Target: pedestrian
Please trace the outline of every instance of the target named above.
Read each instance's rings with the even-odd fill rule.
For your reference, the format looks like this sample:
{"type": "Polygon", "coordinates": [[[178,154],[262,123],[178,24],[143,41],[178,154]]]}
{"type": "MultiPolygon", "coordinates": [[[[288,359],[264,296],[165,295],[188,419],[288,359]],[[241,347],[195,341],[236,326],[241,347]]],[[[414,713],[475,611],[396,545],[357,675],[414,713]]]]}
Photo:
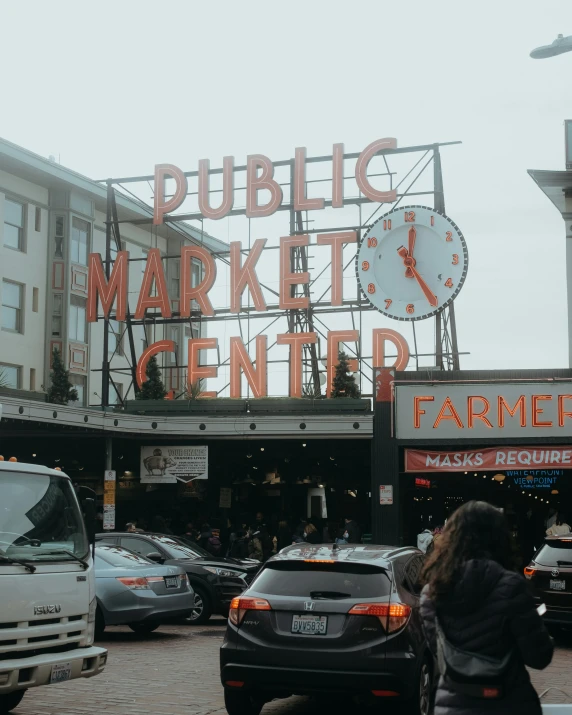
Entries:
{"type": "Polygon", "coordinates": [[[126,531],[130,533],[143,533],[143,530],[137,527],[137,522],[133,521],[134,522],[128,522],[126,525],[126,531]]]}
{"type": "Polygon", "coordinates": [[[548,529],[553,526],[556,520],[557,516],[557,510],[552,507],[551,506],[548,513],[548,517],[546,521],[546,529],[548,529]]]}
{"type": "Polygon", "coordinates": [[[181,534],[181,538],[185,539],[185,540],[193,542],[197,542],[198,535],[193,523],[193,522],[188,521],[185,527],[185,530],[183,534],[181,534]]]}
{"type": "Polygon", "coordinates": [[[434,539],[433,532],[428,528],[426,528],[417,535],[417,548],[424,553],[427,553],[434,539]]]}
{"type": "Polygon", "coordinates": [[[151,524],[151,532],[161,534],[166,534],[166,527],[164,517],[157,515],[152,518],[151,524]]]}
{"type": "Polygon", "coordinates": [[[546,531],[546,536],[560,536],[572,533],[570,525],[566,522],[565,518],[562,513],[558,511],[555,516],[555,520],[552,526],[549,527],[546,531]]]}
{"type": "Polygon", "coordinates": [[[345,541],[345,543],[352,544],[357,544],[361,543],[361,533],[359,528],[356,522],[351,518],[346,517],[344,521],[345,521],[345,526],[343,534],[343,538],[345,541]]]}
{"type": "Polygon", "coordinates": [[[339,531],[339,526],[336,522],[330,521],[325,525],[323,532],[323,543],[331,544],[335,542],[339,531]]]}
{"type": "Polygon", "coordinates": [[[277,538],[277,551],[280,551],[288,546],[292,545],[292,533],[287,521],[285,520],[281,520],[278,525],[277,538]]]}
{"type": "Polygon", "coordinates": [[[421,598],[421,613],[426,637],[433,654],[438,657],[440,673],[434,715],[475,715],[485,713],[508,715],[541,715],[541,705],[526,668],[545,669],[552,660],[553,644],[522,575],[516,571],[516,551],[511,531],[501,511],[486,502],[471,501],[463,505],[451,516],[426,563],[422,575],[425,585],[421,598]]]}
{"type": "Polygon", "coordinates": [[[313,544],[317,544],[322,543],[317,529],[314,524],[310,523],[306,527],[304,533],[304,538],[307,543],[313,544]]]}
{"type": "Polygon", "coordinates": [[[214,556],[221,556],[222,544],[220,540],[220,531],[217,529],[212,529],[208,523],[204,523],[201,528],[201,532],[199,540],[199,545],[203,547],[209,553],[214,556]]]}
{"type": "Polygon", "coordinates": [[[247,531],[243,529],[236,530],[236,537],[232,542],[229,555],[232,558],[241,560],[249,558],[249,539],[247,531]]]}
{"type": "Polygon", "coordinates": [[[260,531],[251,531],[248,546],[249,558],[254,559],[261,562],[264,561],[264,555],[262,541],[260,537],[260,531]]]}

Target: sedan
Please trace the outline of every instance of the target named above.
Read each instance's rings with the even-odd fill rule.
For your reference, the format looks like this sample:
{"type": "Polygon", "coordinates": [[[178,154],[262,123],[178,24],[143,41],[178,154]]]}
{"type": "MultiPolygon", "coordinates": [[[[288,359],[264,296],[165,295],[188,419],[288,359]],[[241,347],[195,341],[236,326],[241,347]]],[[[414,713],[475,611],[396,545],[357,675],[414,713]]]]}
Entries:
{"type": "Polygon", "coordinates": [[[97,608],[96,615],[96,636],[101,637],[106,626],[117,625],[128,625],[135,633],[146,634],[156,630],[162,621],[189,616],[194,608],[194,591],[190,586],[185,571],[177,566],[162,566],[123,548],[116,546],[99,544],[95,550],[95,565],[97,608]]]}
{"type": "MultiPolygon", "coordinates": [[[[416,549],[363,545],[316,545],[304,544],[287,547],[267,562],[247,590],[232,602],[226,636],[220,652],[221,677],[228,715],[258,715],[266,701],[295,694],[333,696],[337,699],[359,697],[363,703],[398,703],[401,714],[430,715],[437,668],[424,636],[419,611],[420,573],[425,555],[416,549]]],[[[357,712],[350,702],[342,709],[346,712],[357,712]]]]}
{"type": "Polygon", "coordinates": [[[227,615],[232,599],[243,592],[260,568],[259,562],[213,556],[196,544],[191,544],[175,536],[148,532],[138,533],[114,533],[97,534],[97,543],[116,544],[135,552],[156,563],[180,566],[185,570],[195,594],[194,609],[188,622],[194,625],[201,625],[207,622],[213,613],[227,615]]]}

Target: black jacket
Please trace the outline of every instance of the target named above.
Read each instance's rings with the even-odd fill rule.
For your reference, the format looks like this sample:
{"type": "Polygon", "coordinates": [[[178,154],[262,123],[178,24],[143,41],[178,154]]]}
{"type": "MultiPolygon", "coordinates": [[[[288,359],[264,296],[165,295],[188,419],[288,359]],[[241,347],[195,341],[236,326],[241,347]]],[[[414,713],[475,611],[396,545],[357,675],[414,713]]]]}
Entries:
{"type": "Polygon", "coordinates": [[[361,542],[361,533],[359,527],[355,521],[351,520],[345,524],[345,526],[342,530],[344,534],[348,533],[347,539],[348,544],[356,544],[361,542]]]}
{"type": "Polygon", "coordinates": [[[428,594],[428,587],[424,588],[421,599],[421,613],[427,638],[432,651],[436,653],[435,618],[437,614],[446,638],[454,645],[466,651],[501,659],[512,649],[515,655],[513,665],[507,677],[504,698],[496,700],[475,699],[456,692],[453,685],[441,676],[439,681],[434,715],[474,715],[478,713],[496,713],[506,715],[541,715],[540,703],[525,666],[543,670],[551,662],[553,651],[552,641],[536,608],[526,580],[516,573],[505,570],[496,562],[488,560],[473,560],[466,563],[451,594],[437,609],[428,594]]]}

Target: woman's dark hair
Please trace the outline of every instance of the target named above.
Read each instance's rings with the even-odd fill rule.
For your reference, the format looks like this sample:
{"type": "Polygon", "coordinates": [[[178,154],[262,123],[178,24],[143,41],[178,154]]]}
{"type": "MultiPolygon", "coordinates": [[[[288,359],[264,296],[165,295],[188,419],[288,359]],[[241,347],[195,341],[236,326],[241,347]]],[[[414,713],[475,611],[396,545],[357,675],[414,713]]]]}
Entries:
{"type": "Polygon", "coordinates": [[[429,585],[429,596],[436,601],[445,599],[455,585],[459,571],[466,562],[472,559],[489,559],[495,561],[508,570],[517,570],[516,550],[512,534],[503,513],[488,503],[480,501],[470,501],[456,510],[448,521],[441,536],[435,542],[435,546],[424,567],[422,575],[423,582],[429,585]]]}
{"type": "Polygon", "coordinates": [[[565,523],[566,523],[566,518],[562,512],[558,511],[556,515],[555,525],[559,526],[565,523]]]}

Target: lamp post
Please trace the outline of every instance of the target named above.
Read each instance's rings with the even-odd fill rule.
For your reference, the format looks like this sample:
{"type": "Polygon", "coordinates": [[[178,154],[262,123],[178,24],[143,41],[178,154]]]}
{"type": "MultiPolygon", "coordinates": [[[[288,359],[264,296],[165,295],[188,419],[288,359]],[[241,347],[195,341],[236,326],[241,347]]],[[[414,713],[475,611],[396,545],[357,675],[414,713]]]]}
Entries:
{"type": "Polygon", "coordinates": [[[544,59],[568,52],[572,52],[572,36],[567,36],[565,37],[560,33],[557,38],[550,45],[542,46],[534,49],[529,55],[534,59],[544,59]]]}

